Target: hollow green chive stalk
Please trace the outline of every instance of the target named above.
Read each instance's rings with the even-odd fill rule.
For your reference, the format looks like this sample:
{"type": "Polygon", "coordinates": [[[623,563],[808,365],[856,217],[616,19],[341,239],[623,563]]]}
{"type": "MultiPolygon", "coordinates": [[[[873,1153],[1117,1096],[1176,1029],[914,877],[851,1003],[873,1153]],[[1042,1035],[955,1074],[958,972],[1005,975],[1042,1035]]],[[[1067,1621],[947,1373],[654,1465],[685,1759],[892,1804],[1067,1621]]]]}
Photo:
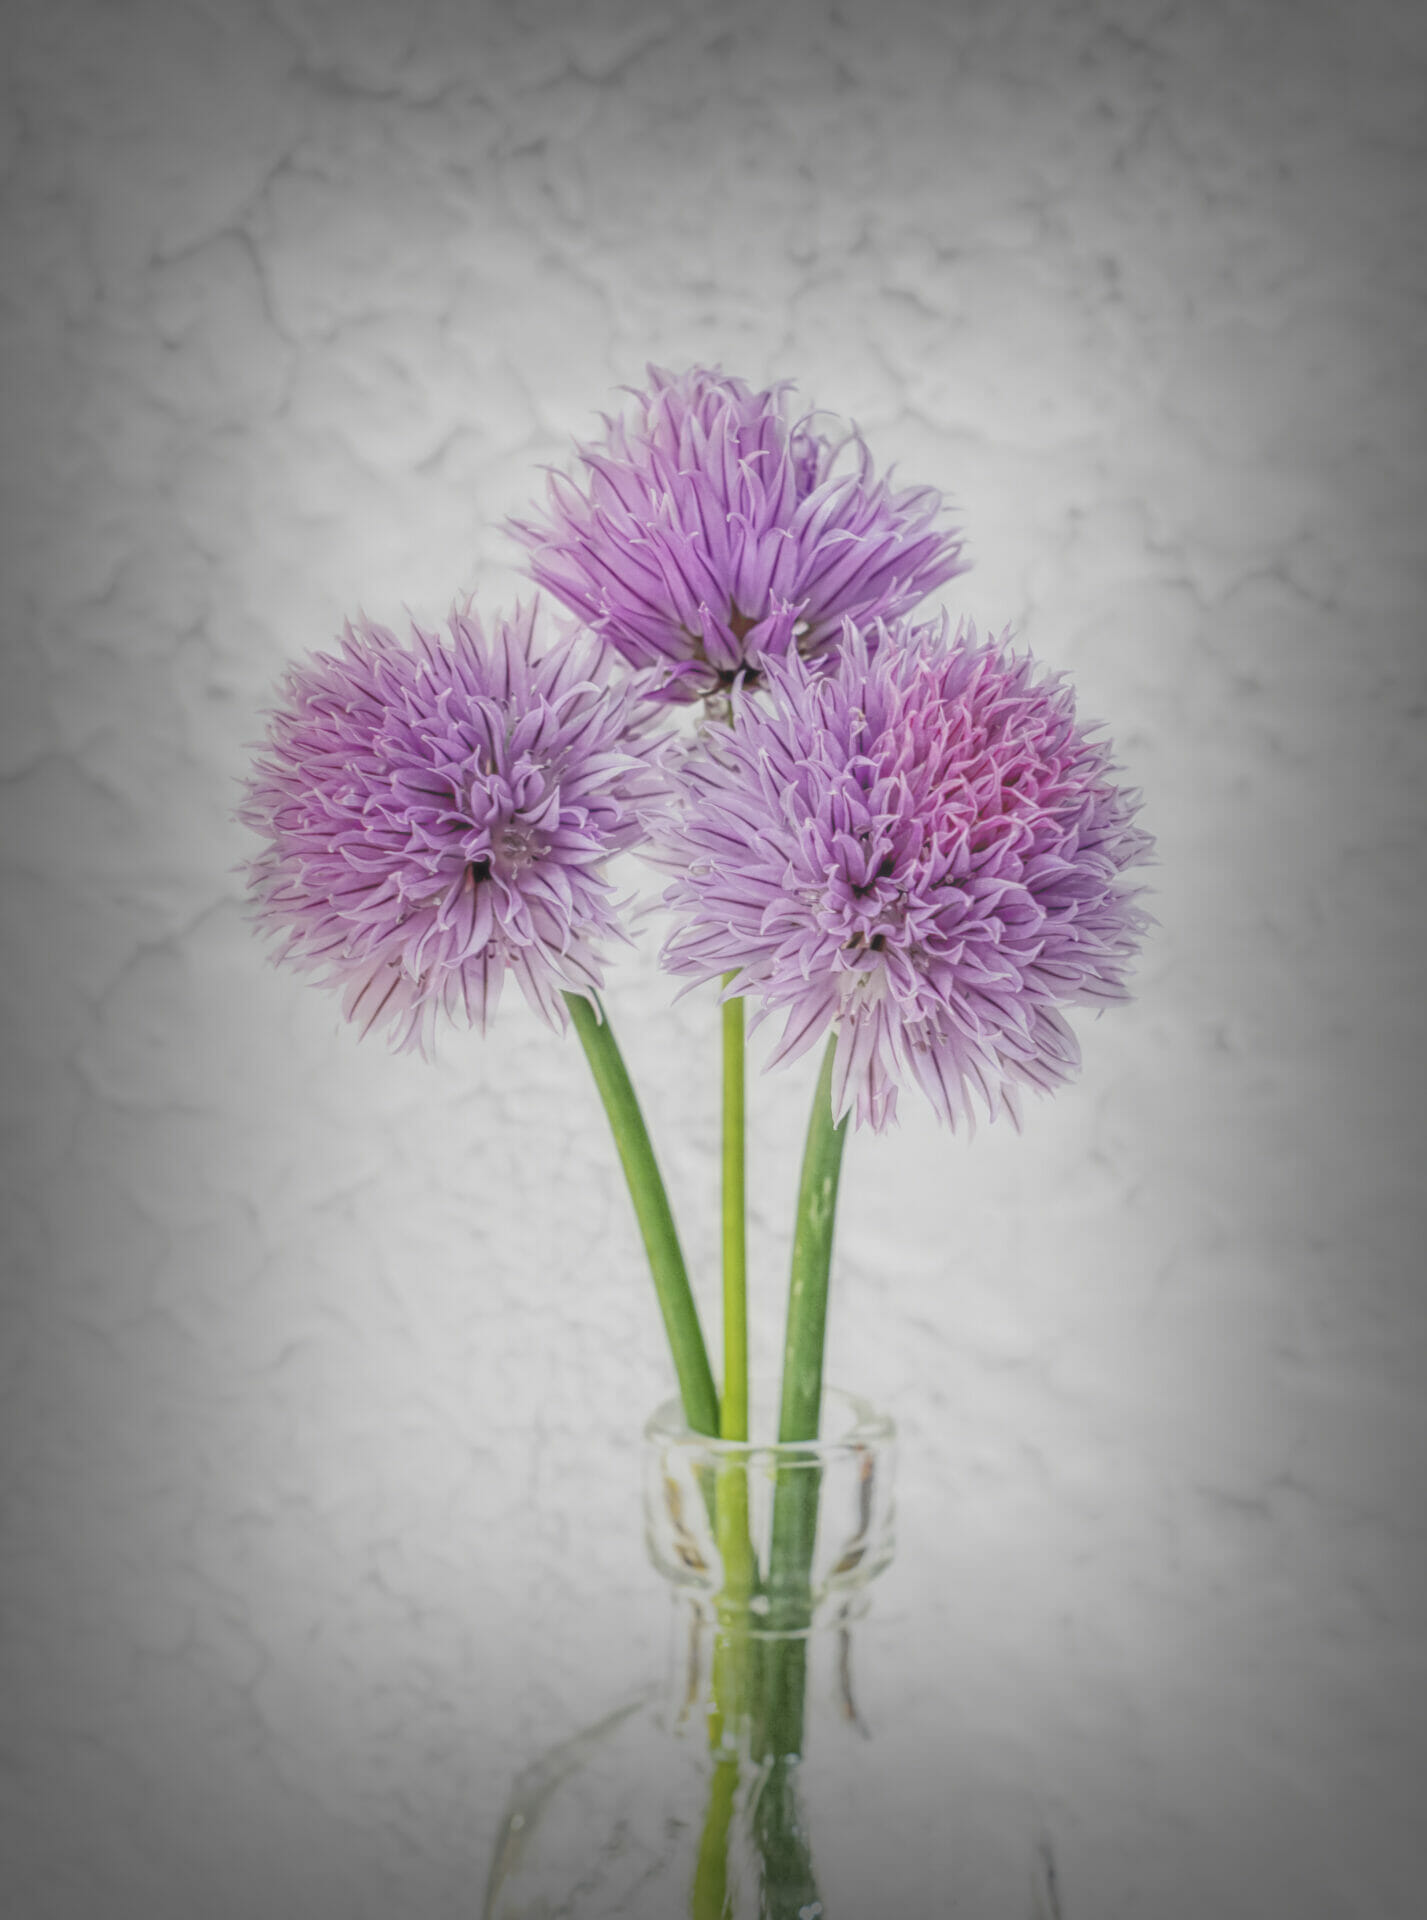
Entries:
{"type": "MultiPolygon", "coordinates": [[[[723,1064],[722,1218],[723,1244],[724,1385],[720,1413],[720,1435],[725,1440],[744,1442],[749,1438],[749,1381],[748,1374],[744,1006],[740,998],[725,1003],[722,1010],[723,1064]]],[[[723,1566],[723,1590],[731,1660],[735,1641],[746,1646],[747,1607],[754,1590],[755,1564],[749,1529],[747,1469],[745,1460],[730,1461],[720,1477],[717,1496],[717,1539],[723,1566]]],[[[730,1673],[730,1686],[741,1694],[744,1676],[740,1659],[737,1674],[730,1673]]]]}
{"type": "Polygon", "coordinates": [[[736,1754],[715,1758],[711,1785],[709,1807],[702,1834],[691,1901],[691,1920],[728,1920],[728,1837],[740,1774],[740,1761],[736,1754]]]}
{"type": "MultiPolygon", "coordinates": [[[[819,1430],[829,1277],[841,1164],[849,1122],[833,1120],[831,1090],[836,1034],[826,1048],[812,1106],[802,1168],[792,1257],[779,1430],[780,1446],[815,1441],[819,1430]]],[[[812,1455],[779,1468],[774,1495],[770,1557],[770,1628],[795,1632],[806,1625],[810,1603],[809,1582],[816,1526],[819,1476],[812,1455]]],[[[774,1662],[767,1729],[775,1753],[797,1752],[802,1722],[801,1678],[804,1661],[774,1662]]]]}
{"type": "MultiPolygon", "coordinates": [[[[716,1535],[723,1569],[712,1677],[714,1706],[709,1721],[709,1738],[715,1761],[693,1892],[693,1920],[722,1920],[727,1898],[728,1838],[741,1765],[740,1752],[750,1706],[751,1655],[749,1605],[755,1585],[755,1563],[750,1535],[746,1460],[737,1458],[722,1463],[716,1481],[716,1535]]],[[[722,1007],[722,1246],[724,1373],[719,1432],[724,1440],[745,1441],[749,1438],[747,1308],[744,1006],[739,998],[722,1007]]]]}
{"type": "Polygon", "coordinates": [[[816,1439],[819,1428],[829,1276],[842,1157],[848,1128],[847,1115],[840,1122],[833,1119],[831,1092],[837,1037],[835,1030],[826,1048],[812,1106],[801,1173],[792,1258],[778,1439],[781,1445],[816,1439]]]}
{"type": "Polygon", "coordinates": [[[567,992],[564,996],[602,1098],[625,1173],[644,1244],[676,1370],[685,1416],[692,1431],[713,1436],[719,1430],[719,1412],[713,1377],[673,1217],[638,1101],[607,1017],[582,996],[567,992]]]}
{"type": "MultiPolygon", "coordinates": [[[[770,1557],[768,1626],[781,1636],[768,1643],[763,1676],[763,1758],[768,1771],[757,1807],[757,1827],[768,1915],[779,1920],[802,1913],[817,1900],[809,1842],[798,1812],[796,1767],[803,1741],[807,1648],[804,1633],[811,1619],[810,1577],[816,1530],[820,1473],[812,1454],[779,1467],[774,1493],[770,1557]]],[[[825,1051],[811,1110],[801,1173],[792,1259],[778,1439],[783,1446],[816,1440],[819,1432],[828,1291],[837,1199],[848,1120],[834,1120],[831,1095],[836,1033],[825,1051]]]]}
{"type": "MultiPolygon", "coordinates": [[[[719,1431],[723,1439],[748,1439],[748,1367],[747,1308],[744,1002],[734,998],[722,1006],[723,1073],[722,1200],[723,1310],[724,1322],[724,1378],[719,1431]]],[[[725,975],[725,986],[733,976],[725,975]]]]}

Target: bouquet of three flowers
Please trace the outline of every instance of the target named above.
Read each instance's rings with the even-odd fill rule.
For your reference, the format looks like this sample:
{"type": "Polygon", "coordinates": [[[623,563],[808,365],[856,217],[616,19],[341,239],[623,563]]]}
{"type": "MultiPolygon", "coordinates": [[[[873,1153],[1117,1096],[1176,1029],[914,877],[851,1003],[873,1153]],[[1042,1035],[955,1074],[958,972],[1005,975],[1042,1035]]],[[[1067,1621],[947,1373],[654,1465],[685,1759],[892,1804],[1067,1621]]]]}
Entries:
{"type": "MultiPolygon", "coordinates": [[[[1079,1062],[1068,1011],[1119,1001],[1147,922],[1137,872],[1151,849],[1106,743],[1078,719],[1071,688],[1010,643],[921,608],[964,567],[936,489],[892,489],[858,435],[794,413],[787,387],[758,391],[716,372],[650,373],[649,384],[549,486],[544,507],[512,525],[535,581],[575,622],[542,640],[534,606],[484,624],[468,602],[442,635],[415,625],[409,641],[364,621],[289,674],[240,812],[262,842],[248,872],[257,914],[284,959],[334,988],[360,1029],[428,1052],[442,1023],[486,1029],[510,974],[540,1016],[579,1035],[602,1095],[638,1216],[690,1431],[735,1445],[750,1442],[744,1201],[744,1012],[780,1022],[769,1067],[823,1046],[795,1212],[777,1443],[817,1441],[836,1191],[849,1126],[888,1127],[903,1088],[920,1092],[951,1128],[1018,1112],[1024,1091],[1055,1088],[1079,1062]],[[723,1364],[717,1385],[658,1163],[598,991],[624,928],[612,860],[644,853],[669,920],[661,961],[689,986],[717,988],[723,1003],[723,1364]]],[[[715,1747],[737,1700],[761,1770],[753,1828],[764,1912],[822,1911],[787,1769],[801,1746],[798,1628],[809,1612],[818,1476],[784,1474],[775,1490],[768,1553],[753,1552],[745,1483],[723,1471],[702,1488],[726,1576],[710,1713],[715,1747]],[[784,1636],[760,1651],[756,1619],[784,1636]]],[[[729,1914],[728,1807],[712,1793],[689,1911],[729,1914]]]]}

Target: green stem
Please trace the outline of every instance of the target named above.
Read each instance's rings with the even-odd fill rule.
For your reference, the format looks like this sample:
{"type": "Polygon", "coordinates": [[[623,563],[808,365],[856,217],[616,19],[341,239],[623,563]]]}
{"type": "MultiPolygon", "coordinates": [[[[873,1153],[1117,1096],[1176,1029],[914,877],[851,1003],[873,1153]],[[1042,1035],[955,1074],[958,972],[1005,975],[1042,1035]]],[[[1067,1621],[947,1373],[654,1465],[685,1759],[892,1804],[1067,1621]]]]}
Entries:
{"type": "MultiPolygon", "coordinates": [[[[743,999],[727,1000],[722,1007],[723,1065],[722,1222],[724,1347],[724,1377],[720,1423],[721,1437],[740,1441],[748,1439],[748,1370],[744,1014],[743,999]]],[[[725,975],[725,986],[733,976],[725,975]]]]}
{"type": "MultiPolygon", "coordinates": [[[[723,1286],[725,1370],[720,1429],[723,1439],[746,1443],[749,1437],[749,1408],[747,1290],[744,1006],[740,998],[723,1006],[723,1286]]],[[[728,1688],[742,1700],[746,1681],[747,1611],[758,1573],[749,1529],[749,1503],[746,1460],[725,1462],[717,1488],[717,1538],[723,1570],[721,1605],[726,1648],[724,1669],[728,1688]]]]}
{"type": "Polygon", "coordinates": [[[719,1430],[718,1400],[696,1308],[669,1203],[637,1099],[613,1032],[601,1009],[582,996],[567,992],[564,996],[606,1110],[634,1204],[678,1378],[686,1418],[692,1432],[714,1435],[719,1430]]]}
{"type": "MultiPolygon", "coordinates": [[[[713,1707],[708,1726],[714,1766],[693,1894],[693,1920],[722,1920],[726,1910],[729,1836],[741,1766],[745,1763],[750,1668],[749,1605],[756,1571],[750,1534],[746,1460],[738,1458],[723,1461],[715,1478],[716,1534],[722,1570],[712,1676],[713,1707]]],[[[722,1208],[724,1380],[719,1431],[724,1439],[743,1442],[748,1439],[748,1387],[744,1010],[741,998],[724,1003],[722,1011],[722,1208]]]]}
{"type": "MultiPolygon", "coordinates": [[[[811,1576],[821,1474],[814,1454],[780,1465],[774,1489],[767,1624],[779,1637],[768,1644],[763,1677],[763,1758],[768,1771],[758,1805],[758,1834],[764,1872],[765,1911],[775,1920],[816,1909],[818,1900],[807,1833],[798,1807],[798,1761],[803,1745],[807,1658],[806,1634],[812,1618],[811,1576]]],[[[825,1052],[811,1111],[801,1175],[792,1259],[779,1429],[780,1445],[814,1441],[819,1429],[829,1281],[837,1196],[848,1121],[834,1122],[831,1093],[836,1044],[834,1033],[825,1052]]]]}
{"type": "Polygon", "coordinates": [[[818,1888],[800,1790],[799,1759],[795,1756],[767,1761],[754,1808],[754,1827],[761,1868],[761,1914],[764,1920],[806,1920],[807,1915],[821,1915],[825,1911],[818,1888]]]}
{"type": "Polygon", "coordinates": [[[728,1920],[728,1838],[739,1779],[740,1763],[736,1756],[724,1756],[715,1760],[710,1787],[710,1805],[701,1839],[691,1903],[692,1920],[728,1920]]]}
{"type": "MultiPolygon", "coordinates": [[[[745,1081],[743,1000],[737,998],[723,1006],[723,1140],[722,1163],[723,1292],[725,1371],[719,1431],[723,1439],[746,1443],[749,1436],[745,1160],[745,1081]]],[[[746,1461],[725,1461],[717,1483],[716,1533],[723,1569],[721,1601],[725,1629],[734,1648],[746,1645],[747,1610],[756,1571],[750,1535],[746,1461]]],[[[742,1655],[729,1653],[729,1686],[741,1689],[743,1677],[742,1655]]]]}
{"type": "Polygon", "coordinates": [[[842,1155],[847,1135],[848,1120],[833,1122],[831,1091],[837,1037],[834,1031],[825,1052],[811,1112],[802,1168],[792,1258],[779,1431],[780,1444],[816,1439],[819,1427],[829,1278],[842,1155]]]}

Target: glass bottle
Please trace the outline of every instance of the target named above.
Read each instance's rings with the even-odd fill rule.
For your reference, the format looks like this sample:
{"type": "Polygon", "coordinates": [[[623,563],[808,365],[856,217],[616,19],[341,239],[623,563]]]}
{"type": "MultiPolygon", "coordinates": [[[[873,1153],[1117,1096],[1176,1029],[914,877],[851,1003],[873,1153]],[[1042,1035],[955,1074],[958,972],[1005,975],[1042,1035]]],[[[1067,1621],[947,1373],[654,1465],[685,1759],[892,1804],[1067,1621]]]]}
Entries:
{"type": "Polygon", "coordinates": [[[863,1401],[829,1390],[819,1440],[793,1446],[721,1441],[689,1433],[676,1400],[659,1409],[646,1427],[643,1452],[645,1533],[651,1561],[672,1589],[673,1615],[665,1680],[538,1761],[515,1784],[498,1842],[484,1910],[487,1920],[850,1920],[887,1911],[890,1839],[875,1790],[876,1748],[854,1692],[855,1641],[873,1582],[892,1557],[894,1428],[863,1401]]]}
{"type": "MultiPolygon", "coordinates": [[[[791,1446],[720,1441],[688,1432],[677,1400],[663,1405],[645,1427],[642,1468],[646,1546],[673,1599],[665,1677],[529,1767],[515,1783],[496,1847],[484,1908],[485,1920],[1066,1920],[1050,1838],[1028,1825],[1020,1793],[1009,1807],[952,1805],[950,1781],[931,1752],[915,1758],[863,1708],[857,1674],[859,1633],[875,1580],[893,1556],[894,1425],[858,1398],[828,1390],[819,1440],[791,1446]]],[[[901,1650],[915,1668],[916,1647],[901,1650]]]]}

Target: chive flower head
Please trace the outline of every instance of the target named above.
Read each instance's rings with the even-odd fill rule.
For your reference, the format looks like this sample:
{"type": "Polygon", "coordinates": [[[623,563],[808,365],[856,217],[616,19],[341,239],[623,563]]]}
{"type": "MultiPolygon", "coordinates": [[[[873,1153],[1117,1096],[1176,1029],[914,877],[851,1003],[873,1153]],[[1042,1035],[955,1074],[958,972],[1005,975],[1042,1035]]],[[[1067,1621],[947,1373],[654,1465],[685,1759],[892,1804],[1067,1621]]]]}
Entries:
{"type": "Polygon", "coordinates": [[[1021,1089],[1050,1090],[1073,1073],[1080,1055],[1064,1010],[1126,999],[1126,975],[1148,922],[1131,871],[1149,856],[1151,839],[1133,824],[1139,796],[1116,783],[1108,746],[1077,720],[1071,689],[1007,643],[942,624],[846,631],[836,663],[818,673],[794,653],[766,665],[762,691],[735,695],[732,726],[708,732],[706,752],[688,759],[679,776],[684,796],[660,848],[677,873],[665,896],[677,923],[663,955],[670,970],[706,982],[736,969],[726,995],[749,997],[758,1019],[777,1011],[785,1021],[769,1065],[792,1059],[835,1029],[834,1111],[880,1130],[895,1116],[898,1085],[912,1080],[948,1125],[1005,1112],[1018,1124],[1021,1089]]]}
{"type": "Polygon", "coordinates": [[[766,664],[794,653],[818,659],[839,644],[845,617],[866,623],[900,616],[965,567],[955,531],[935,525],[943,498],[930,486],[897,491],[875,474],[869,452],[855,429],[815,432],[813,416],[791,417],[788,382],[760,391],[715,370],[696,368],[678,376],[652,366],[627,419],[606,418],[604,439],[577,448],[581,477],[551,473],[543,517],[508,522],[509,529],[529,550],[531,576],[635,667],[658,669],[654,697],[673,702],[726,692],[740,674],[754,680],[766,664]]]}
{"type": "Polygon", "coordinates": [[[568,1018],[560,990],[589,992],[601,984],[600,942],[621,935],[607,861],[645,837],[644,814],[664,789],[635,685],[612,685],[606,653],[592,637],[565,638],[537,652],[533,607],[495,624],[489,635],[469,608],[451,616],[448,640],[413,623],[410,644],[367,620],[345,628],[339,649],[290,668],[237,816],[265,843],[246,868],[257,920],[282,943],[274,955],[341,991],[343,1012],[366,1032],[380,1027],[397,1049],[429,1048],[439,1015],[485,1030],[509,972],[538,1012],[558,1027],[568,1018]]]}

